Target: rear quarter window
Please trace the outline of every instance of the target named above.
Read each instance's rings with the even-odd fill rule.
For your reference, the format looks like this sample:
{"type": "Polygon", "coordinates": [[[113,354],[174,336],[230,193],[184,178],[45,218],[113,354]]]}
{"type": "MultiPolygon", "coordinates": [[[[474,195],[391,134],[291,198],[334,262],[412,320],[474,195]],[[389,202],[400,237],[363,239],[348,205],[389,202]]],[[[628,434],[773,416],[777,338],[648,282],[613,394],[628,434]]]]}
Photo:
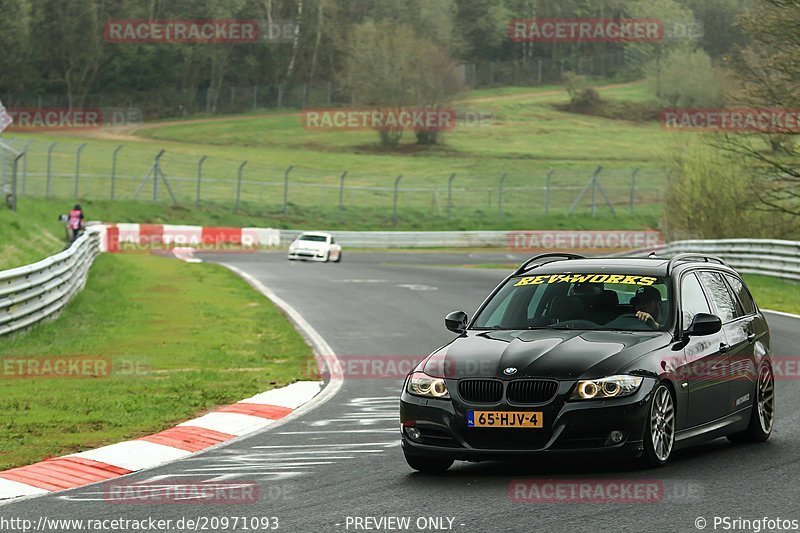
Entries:
{"type": "Polygon", "coordinates": [[[738,298],[743,310],[746,315],[755,314],[756,310],[755,303],[750,292],[742,280],[734,276],[726,274],[725,277],[729,284],[734,294],[738,298]]]}

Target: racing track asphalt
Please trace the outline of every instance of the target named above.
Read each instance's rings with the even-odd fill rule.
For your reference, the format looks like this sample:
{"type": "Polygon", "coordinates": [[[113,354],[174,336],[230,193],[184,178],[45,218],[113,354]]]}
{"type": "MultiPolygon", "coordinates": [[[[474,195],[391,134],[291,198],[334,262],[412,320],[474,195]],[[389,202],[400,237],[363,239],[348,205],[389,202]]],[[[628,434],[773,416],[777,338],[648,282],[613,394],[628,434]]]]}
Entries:
{"type": "MultiPolygon", "coordinates": [[[[397,409],[401,379],[348,379],[331,400],[291,422],[184,460],[122,478],[127,482],[139,482],[159,477],[164,483],[186,483],[206,480],[259,481],[259,502],[248,505],[163,504],[155,505],[109,503],[104,501],[102,484],[0,505],[0,517],[37,519],[44,514],[50,518],[172,518],[206,516],[278,516],[281,531],[349,531],[347,517],[411,516],[411,531],[418,531],[414,521],[419,517],[452,517],[452,530],[470,532],[511,531],[696,531],[695,518],[706,517],[711,531],[713,516],[800,519],[796,504],[800,496],[800,387],[796,380],[777,382],[777,420],[772,439],[764,445],[735,446],[722,439],[675,454],[667,468],[640,471],[623,463],[604,460],[553,459],[520,463],[457,463],[447,474],[433,477],[413,473],[405,464],[399,444],[397,409]],[[665,490],[664,500],[654,503],[601,504],[593,503],[516,503],[509,501],[508,484],[515,479],[573,479],[660,480],[665,490]]],[[[509,262],[504,255],[380,253],[346,253],[341,264],[289,263],[281,253],[203,256],[205,260],[227,262],[254,276],[300,312],[340,356],[416,356],[420,358],[453,337],[443,326],[443,316],[452,309],[473,312],[506,271],[432,266],[446,264],[509,262]]],[[[775,355],[800,356],[800,329],[795,319],[769,314],[775,355]]]]}

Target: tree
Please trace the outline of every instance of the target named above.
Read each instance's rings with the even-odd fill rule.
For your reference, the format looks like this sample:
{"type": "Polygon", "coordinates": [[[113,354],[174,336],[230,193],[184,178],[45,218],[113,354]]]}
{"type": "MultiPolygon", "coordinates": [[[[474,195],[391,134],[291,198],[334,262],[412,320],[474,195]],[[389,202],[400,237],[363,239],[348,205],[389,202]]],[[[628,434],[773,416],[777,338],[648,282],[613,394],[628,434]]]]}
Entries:
{"type": "Polygon", "coordinates": [[[657,73],[654,64],[647,69],[647,79],[653,91],[660,93],[660,100],[670,107],[712,107],[721,105],[723,101],[723,89],[721,81],[721,73],[715,70],[708,54],[701,49],[692,49],[688,47],[674,48],[661,62],[660,69],[657,73]],[[661,89],[657,90],[660,85],[661,89]]]}
{"type": "MultiPolygon", "coordinates": [[[[768,108],[789,111],[800,109],[800,8],[800,4],[795,0],[753,0],[753,6],[741,16],[740,23],[748,38],[748,45],[734,56],[731,62],[738,89],[730,95],[737,105],[759,109],[768,108]]],[[[788,124],[785,128],[750,134],[725,135],[716,145],[741,157],[748,163],[752,175],[757,182],[755,189],[763,205],[776,212],[800,216],[800,151],[793,141],[798,134],[797,125],[788,124]]]]}
{"type": "MultiPolygon", "coordinates": [[[[340,82],[352,96],[353,103],[360,105],[396,109],[411,106],[421,106],[434,107],[443,103],[460,89],[454,66],[444,50],[432,42],[416,37],[412,29],[404,25],[395,25],[385,21],[378,22],[368,21],[361,24],[354,29],[343,71],[340,77],[340,82]]],[[[388,146],[397,145],[404,134],[401,127],[378,129],[381,143],[388,146]]],[[[422,133],[423,142],[430,142],[431,136],[422,133]]]]}

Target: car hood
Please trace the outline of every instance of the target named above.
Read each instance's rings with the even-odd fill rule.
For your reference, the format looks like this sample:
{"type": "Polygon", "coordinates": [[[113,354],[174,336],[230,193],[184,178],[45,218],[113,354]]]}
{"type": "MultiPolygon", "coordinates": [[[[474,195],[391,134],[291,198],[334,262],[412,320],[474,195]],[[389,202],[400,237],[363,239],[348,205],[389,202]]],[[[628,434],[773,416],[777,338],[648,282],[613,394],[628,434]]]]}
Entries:
{"type": "Polygon", "coordinates": [[[317,251],[326,249],[329,245],[325,242],[307,241],[301,241],[297,240],[299,241],[294,241],[291,245],[293,248],[317,251]]]}
{"type": "MultiPolygon", "coordinates": [[[[654,349],[668,344],[672,339],[667,332],[636,332],[552,330],[516,331],[470,331],[434,353],[423,364],[425,374],[456,379],[467,377],[493,377],[506,378],[535,377],[567,380],[572,379],[587,379],[613,375],[654,349]],[[509,368],[516,368],[516,372],[510,375],[503,372],[509,368]]],[[[655,369],[643,368],[650,371],[655,369]]]]}

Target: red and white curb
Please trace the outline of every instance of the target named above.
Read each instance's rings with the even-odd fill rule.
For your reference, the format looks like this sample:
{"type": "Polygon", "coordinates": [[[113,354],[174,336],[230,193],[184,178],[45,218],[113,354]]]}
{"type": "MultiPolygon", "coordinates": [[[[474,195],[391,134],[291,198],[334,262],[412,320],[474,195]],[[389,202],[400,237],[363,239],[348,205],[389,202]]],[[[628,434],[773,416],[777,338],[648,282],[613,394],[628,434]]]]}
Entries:
{"type": "Polygon", "coordinates": [[[114,253],[120,251],[120,246],[148,247],[152,246],[183,247],[202,247],[208,249],[228,249],[230,245],[247,248],[263,246],[271,247],[280,245],[280,231],[272,228],[258,228],[212,227],[181,225],[155,224],[118,223],[101,225],[102,250],[114,253]]]}
{"type": "Polygon", "coordinates": [[[323,381],[301,381],[285,387],[267,391],[155,434],[83,452],[47,460],[37,463],[0,472],[0,500],[42,494],[73,488],[110,479],[180,459],[221,443],[258,431],[273,424],[287,416],[316,396],[322,389],[323,381]]]}

